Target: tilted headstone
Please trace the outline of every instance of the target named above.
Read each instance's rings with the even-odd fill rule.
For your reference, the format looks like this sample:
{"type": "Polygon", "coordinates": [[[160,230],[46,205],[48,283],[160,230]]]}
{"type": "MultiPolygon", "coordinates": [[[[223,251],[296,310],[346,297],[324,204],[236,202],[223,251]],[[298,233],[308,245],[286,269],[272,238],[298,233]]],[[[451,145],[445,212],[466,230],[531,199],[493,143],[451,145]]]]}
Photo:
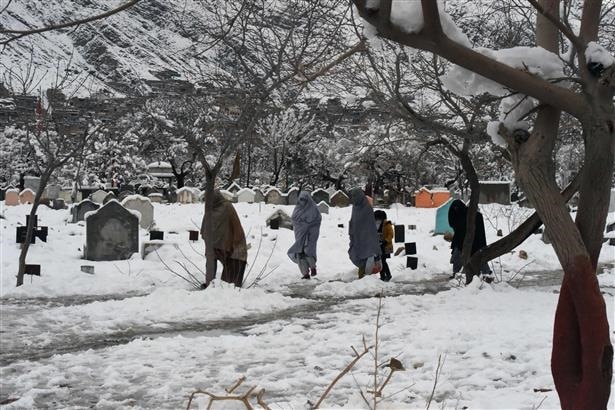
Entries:
{"type": "Polygon", "coordinates": [[[161,193],[153,193],[147,196],[152,203],[161,203],[163,199],[163,194],[161,193]]]}
{"type": "Polygon", "coordinates": [[[239,191],[236,193],[238,203],[239,202],[247,203],[251,203],[255,202],[255,194],[256,194],[254,190],[248,188],[244,188],[239,191]]]}
{"type": "Polygon", "coordinates": [[[266,225],[276,230],[275,225],[279,228],[283,228],[292,230],[293,229],[291,217],[282,210],[277,210],[269,216],[266,221],[266,225]]]}
{"type": "Polygon", "coordinates": [[[255,203],[261,203],[265,201],[265,197],[263,193],[260,189],[255,189],[254,192],[255,193],[254,200],[255,203]]]}
{"type": "Polygon", "coordinates": [[[53,199],[52,204],[52,208],[55,210],[60,210],[65,209],[66,206],[65,203],[64,199],[60,198],[55,198],[57,199],[53,199]]]}
{"type": "Polygon", "coordinates": [[[112,200],[117,200],[117,199],[116,195],[112,192],[108,192],[104,199],[103,200],[103,204],[105,204],[112,200]]]}
{"type": "Polygon", "coordinates": [[[481,204],[497,203],[505,205],[509,205],[511,196],[510,183],[509,181],[480,181],[479,202],[481,204]]]}
{"type": "Polygon", "coordinates": [[[189,204],[197,202],[197,198],[195,198],[195,195],[192,189],[188,187],[182,187],[176,191],[177,198],[177,202],[180,203],[185,204],[189,204]]]}
{"type": "Polygon", "coordinates": [[[299,189],[295,187],[289,189],[286,195],[288,205],[296,205],[298,201],[299,189]]]}
{"type": "Polygon", "coordinates": [[[317,207],[321,214],[329,214],[329,205],[323,201],[319,203],[318,203],[317,207]]]}
{"type": "Polygon", "coordinates": [[[32,190],[35,194],[37,192],[40,186],[40,177],[32,176],[24,176],[24,189],[28,189],[32,190]]]}
{"type": "Polygon", "coordinates": [[[285,205],[286,203],[285,199],[281,192],[276,188],[270,188],[265,195],[265,201],[267,204],[278,205],[285,205]]]}
{"type": "Polygon", "coordinates": [[[88,199],[86,199],[73,206],[71,210],[72,216],[72,223],[76,223],[80,221],[84,221],[86,213],[98,210],[101,206],[88,199]]]}
{"type": "Polygon", "coordinates": [[[313,199],[315,203],[319,204],[320,202],[324,202],[327,204],[331,203],[330,202],[330,198],[329,193],[322,189],[316,189],[311,194],[313,199]]]}
{"type": "Polygon", "coordinates": [[[21,204],[32,204],[34,203],[35,195],[34,191],[31,189],[27,188],[22,191],[21,191],[19,195],[19,199],[21,204]]]}
{"type": "Polygon", "coordinates": [[[130,258],[132,254],[139,251],[139,217],[123,206],[114,199],[106,204],[98,210],[87,215],[86,222],[86,236],[85,259],[97,261],[105,261],[126,259],[130,258]]]}
{"type": "Polygon", "coordinates": [[[242,188],[236,182],[232,182],[226,189],[226,190],[234,194],[237,194],[242,188]]]}
{"type": "Polygon", "coordinates": [[[350,204],[350,200],[349,198],[344,192],[340,191],[336,191],[330,198],[330,202],[331,206],[338,207],[348,207],[350,204]]]}
{"type": "Polygon", "coordinates": [[[93,193],[92,193],[90,197],[93,202],[100,204],[102,204],[105,199],[106,198],[108,193],[106,191],[102,190],[98,190],[93,193]]]}
{"type": "Polygon", "coordinates": [[[18,189],[8,189],[5,194],[5,205],[8,206],[16,206],[20,204],[19,193],[18,189]]]}
{"type": "Polygon", "coordinates": [[[52,201],[59,198],[61,190],[61,186],[57,184],[50,184],[46,189],[46,197],[52,201]]]}
{"type": "Polygon", "coordinates": [[[152,225],[154,216],[154,211],[153,206],[148,198],[141,196],[136,195],[128,197],[122,201],[122,205],[127,209],[138,211],[141,215],[140,222],[140,226],[145,229],[147,229],[152,225]]]}

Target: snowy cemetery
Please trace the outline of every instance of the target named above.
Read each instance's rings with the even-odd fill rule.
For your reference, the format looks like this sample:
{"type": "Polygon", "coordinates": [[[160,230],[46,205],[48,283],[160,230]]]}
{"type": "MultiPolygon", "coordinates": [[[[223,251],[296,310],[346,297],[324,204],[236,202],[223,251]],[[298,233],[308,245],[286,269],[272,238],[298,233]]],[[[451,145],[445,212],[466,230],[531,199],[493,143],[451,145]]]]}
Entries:
{"type": "Polygon", "coordinates": [[[172,0],[56,1],[0,0],[0,407],[8,409],[521,409],[615,409],[613,371],[615,304],[615,6],[605,0],[435,0],[251,0],[211,2],[172,0]]]}

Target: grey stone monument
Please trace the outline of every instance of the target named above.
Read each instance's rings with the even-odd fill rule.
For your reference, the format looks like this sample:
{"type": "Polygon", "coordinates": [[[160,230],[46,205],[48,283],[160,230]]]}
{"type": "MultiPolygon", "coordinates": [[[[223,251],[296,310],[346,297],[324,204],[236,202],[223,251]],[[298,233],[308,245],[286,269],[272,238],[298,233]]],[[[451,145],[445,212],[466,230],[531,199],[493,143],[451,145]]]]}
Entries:
{"type": "Polygon", "coordinates": [[[272,188],[267,191],[267,192],[265,196],[265,200],[267,204],[280,205],[285,205],[286,203],[285,199],[280,191],[276,188],[272,188]]]}
{"type": "Polygon", "coordinates": [[[329,214],[329,205],[323,201],[321,201],[317,206],[321,214],[329,214]]]}
{"type": "Polygon", "coordinates": [[[312,192],[312,197],[315,203],[320,204],[320,202],[324,202],[328,205],[330,202],[330,198],[329,193],[322,189],[317,189],[312,192]]]}
{"type": "Polygon", "coordinates": [[[254,191],[254,202],[256,203],[260,203],[265,201],[265,197],[263,193],[260,189],[256,188],[254,191]]]}
{"type": "Polygon", "coordinates": [[[344,192],[340,191],[336,191],[330,198],[330,202],[331,206],[338,207],[348,207],[350,204],[350,200],[349,198],[344,192]]]}
{"type": "Polygon", "coordinates": [[[154,210],[153,205],[149,199],[141,196],[133,196],[123,200],[122,205],[127,209],[134,210],[138,211],[141,215],[140,222],[140,226],[145,229],[147,229],[153,224],[154,210]]]}
{"type": "Polygon", "coordinates": [[[288,205],[296,205],[298,200],[299,190],[298,188],[294,187],[290,189],[289,189],[286,195],[287,199],[288,205]]]}
{"type": "Polygon", "coordinates": [[[100,205],[93,202],[93,201],[86,199],[73,206],[71,210],[72,216],[72,223],[76,223],[80,221],[83,221],[86,213],[89,212],[98,210],[100,207],[100,205]]]}
{"type": "Polygon", "coordinates": [[[98,261],[104,261],[128,259],[134,253],[139,251],[139,218],[121,205],[118,201],[112,200],[94,213],[89,215],[86,220],[86,237],[85,258],[89,260],[98,261]]]}
{"type": "Polygon", "coordinates": [[[109,202],[111,200],[115,200],[117,199],[115,194],[112,192],[108,192],[104,199],[103,200],[103,204],[105,204],[109,202]]]}
{"type": "Polygon", "coordinates": [[[102,204],[107,195],[107,192],[99,189],[93,193],[92,193],[90,197],[93,202],[100,204],[102,204]]]}

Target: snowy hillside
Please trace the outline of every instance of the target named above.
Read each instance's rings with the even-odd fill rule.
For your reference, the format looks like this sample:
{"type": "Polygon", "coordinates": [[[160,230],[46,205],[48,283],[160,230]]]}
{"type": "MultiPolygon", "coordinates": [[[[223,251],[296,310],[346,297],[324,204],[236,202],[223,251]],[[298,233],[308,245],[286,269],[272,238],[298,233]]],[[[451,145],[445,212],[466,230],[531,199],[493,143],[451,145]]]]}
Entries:
{"type": "MultiPolygon", "coordinates": [[[[55,84],[58,65],[62,74],[68,66],[73,75],[86,82],[86,91],[95,90],[108,83],[129,83],[138,79],[155,79],[155,72],[169,70],[177,71],[184,79],[191,79],[190,69],[195,67],[191,60],[199,39],[194,28],[213,17],[207,8],[212,6],[207,2],[175,0],[151,0],[135,6],[104,20],[87,24],[71,29],[48,32],[11,43],[0,55],[0,62],[6,78],[8,70],[25,72],[30,58],[37,69],[37,81],[44,75],[45,79],[40,84],[43,89],[55,84]]],[[[10,3],[6,11],[0,14],[0,25],[14,29],[40,27],[53,23],[95,15],[115,7],[122,2],[118,0],[105,1],[87,0],[64,1],[60,0],[39,1],[17,0],[10,3]]]]}

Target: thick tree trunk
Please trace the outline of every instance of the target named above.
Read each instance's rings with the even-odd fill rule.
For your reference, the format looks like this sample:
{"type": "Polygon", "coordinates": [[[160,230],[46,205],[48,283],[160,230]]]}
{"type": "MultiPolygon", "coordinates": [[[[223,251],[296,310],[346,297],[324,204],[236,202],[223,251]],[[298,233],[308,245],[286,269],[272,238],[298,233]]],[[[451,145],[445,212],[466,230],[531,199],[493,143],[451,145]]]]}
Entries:
{"type": "Polygon", "coordinates": [[[216,176],[213,172],[208,170],[206,173],[205,198],[205,213],[204,217],[205,223],[205,238],[204,236],[206,255],[206,272],[205,285],[209,286],[215,275],[216,271],[216,260],[212,242],[212,237],[209,233],[213,231],[212,227],[213,223],[211,218],[213,207],[213,198],[216,176]]]}
{"type": "Polygon", "coordinates": [[[471,271],[465,267],[469,267],[469,262],[472,255],[474,241],[476,229],[476,215],[478,211],[478,206],[480,187],[478,177],[468,152],[469,147],[459,152],[458,155],[463,169],[469,182],[471,191],[470,198],[468,205],[466,221],[466,231],[462,248],[462,261],[466,278],[466,285],[472,281],[473,276],[478,274],[479,270],[471,271]]]}
{"type": "Polygon", "coordinates": [[[35,196],[29,216],[25,241],[22,245],[19,258],[19,262],[16,286],[18,287],[23,285],[24,280],[26,260],[30,245],[34,232],[35,217],[38,209],[43,192],[53,171],[52,169],[47,168],[41,177],[39,188],[35,196]]]}

